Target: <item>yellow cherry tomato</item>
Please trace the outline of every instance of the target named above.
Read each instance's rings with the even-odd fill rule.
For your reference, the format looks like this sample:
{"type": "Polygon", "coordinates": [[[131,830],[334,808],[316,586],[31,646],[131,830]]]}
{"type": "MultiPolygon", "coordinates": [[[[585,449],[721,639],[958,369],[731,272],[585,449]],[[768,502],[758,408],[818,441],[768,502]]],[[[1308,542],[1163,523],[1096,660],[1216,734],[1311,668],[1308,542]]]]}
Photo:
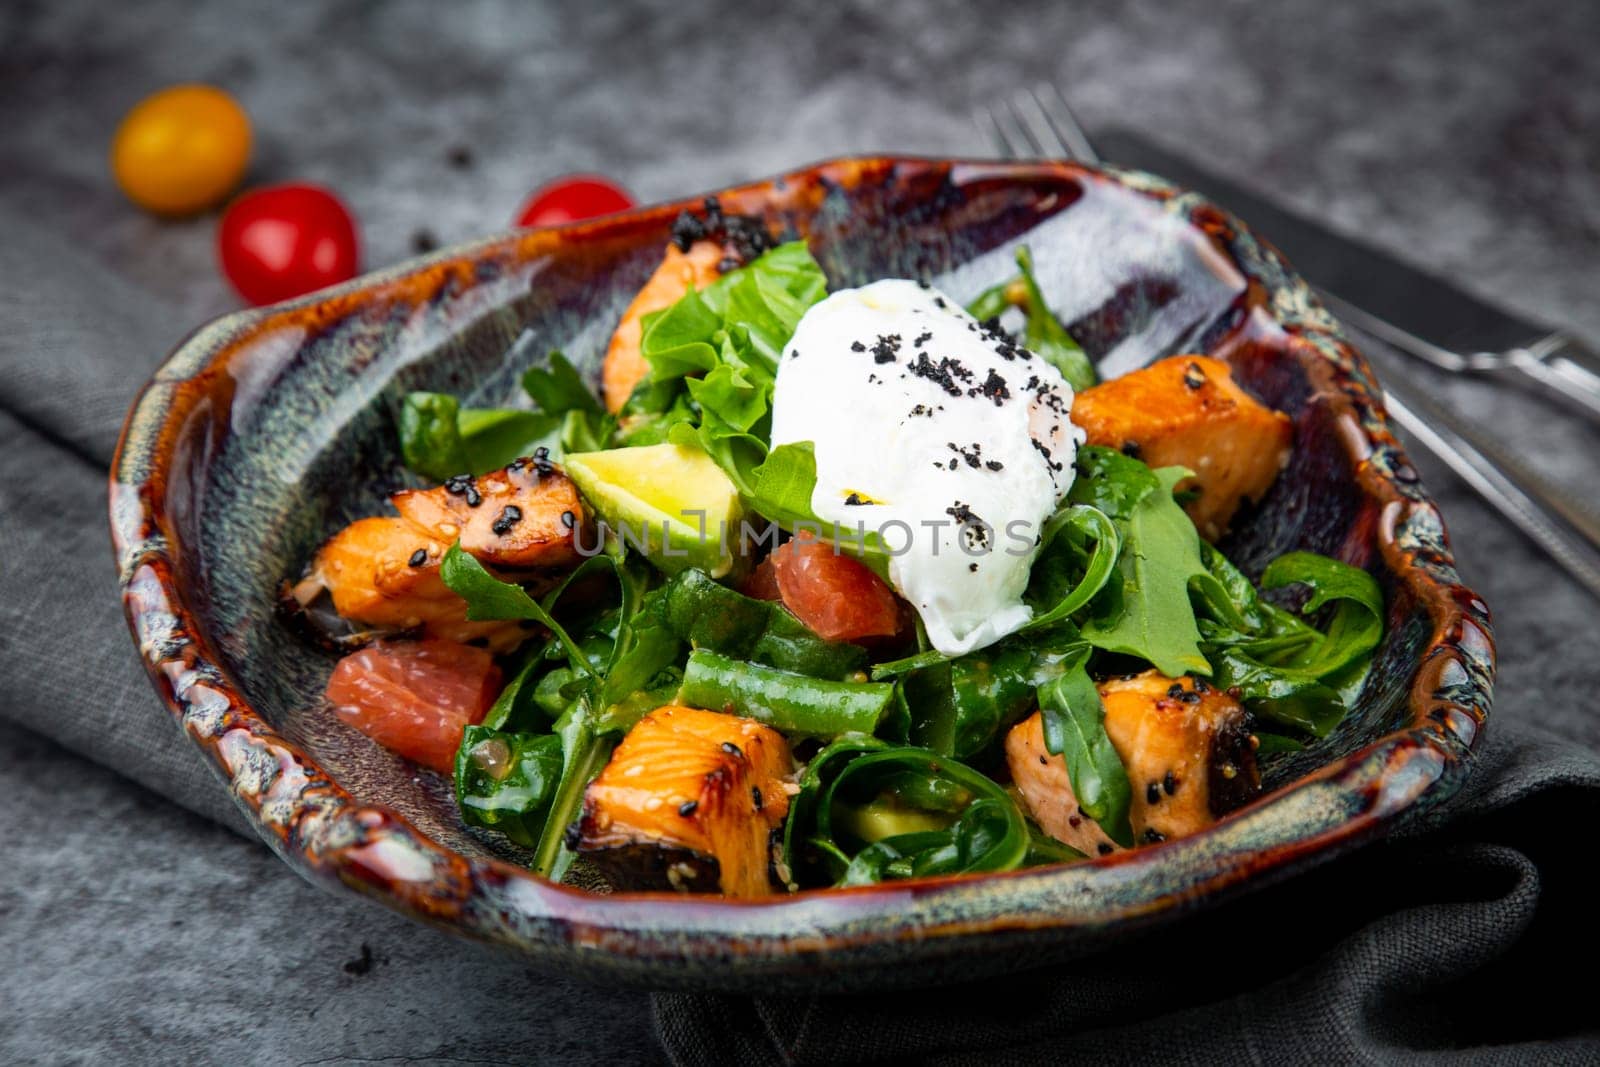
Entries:
{"type": "Polygon", "coordinates": [[[240,185],[249,161],[252,137],[250,123],[241,106],[227,93],[206,85],[180,85],[161,90],[145,98],[126,115],[115,134],[111,149],[111,164],[115,180],[129,198],[146,210],[165,215],[186,215],[200,212],[218,203],[240,185]]]}

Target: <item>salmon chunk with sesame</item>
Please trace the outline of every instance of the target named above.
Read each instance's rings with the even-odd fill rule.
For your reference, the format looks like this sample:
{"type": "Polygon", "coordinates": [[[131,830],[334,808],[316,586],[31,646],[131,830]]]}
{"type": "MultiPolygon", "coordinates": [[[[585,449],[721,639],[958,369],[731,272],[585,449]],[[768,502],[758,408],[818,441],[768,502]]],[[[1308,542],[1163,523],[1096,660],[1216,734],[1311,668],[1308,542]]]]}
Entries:
{"type": "Polygon", "coordinates": [[[466,603],[446,586],[440,574],[440,563],[449,546],[459,540],[463,550],[485,565],[511,578],[536,581],[563,573],[578,561],[576,538],[585,514],[578,492],[566,475],[544,458],[536,456],[477,477],[460,476],[432,489],[401,491],[390,498],[400,515],[364,518],[348,525],[321,546],[304,578],[288,588],[285,600],[289,608],[311,615],[316,605],[328,600],[338,619],[356,628],[347,643],[359,644],[376,636],[410,633],[507,650],[524,641],[529,631],[518,622],[466,620],[466,603]]]}
{"type": "MultiPolygon", "coordinates": [[[[1260,783],[1245,711],[1235,699],[1196,678],[1175,679],[1153,670],[1127,678],[1109,680],[1097,686],[1105,710],[1105,730],[1124,765],[1132,786],[1131,821],[1136,843],[1145,844],[1186,836],[1202,830],[1259,794],[1260,783]]],[[[1037,712],[1012,728],[1004,742],[1008,766],[1030,814],[1047,834],[1089,855],[1107,854],[1118,847],[1097,823],[1080,812],[1062,755],[1051,755],[1045,747],[1041,715],[1037,712]]]]}
{"type": "Polygon", "coordinates": [[[1086,431],[1086,444],[1125,450],[1152,467],[1183,466],[1195,474],[1176,488],[1199,490],[1186,508],[1202,536],[1212,542],[1223,536],[1242,502],[1261,499],[1288,461],[1293,435],[1292,420],[1250,396],[1233,378],[1228,365],[1210,357],[1181,354],[1077,393],[1071,411],[1072,421],[1086,431]]]}
{"type": "Polygon", "coordinates": [[[649,713],[629,732],[585,794],[581,817],[570,833],[569,844],[601,869],[619,888],[714,892],[745,899],[772,894],[773,846],[788,810],[794,766],[784,735],[754,720],[685,706],[666,706],[649,713]]]}

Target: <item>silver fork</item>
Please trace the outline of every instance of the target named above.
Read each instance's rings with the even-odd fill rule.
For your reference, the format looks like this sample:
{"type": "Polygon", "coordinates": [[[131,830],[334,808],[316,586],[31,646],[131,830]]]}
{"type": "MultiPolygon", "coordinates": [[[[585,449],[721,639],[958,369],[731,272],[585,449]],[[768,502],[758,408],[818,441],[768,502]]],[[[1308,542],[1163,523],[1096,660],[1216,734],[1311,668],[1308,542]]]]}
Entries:
{"type": "MultiPolygon", "coordinates": [[[[1600,518],[1495,443],[1428,399],[1407,376],[1386,364],[1382,376],[1388,414],[1411,438],[1439,459],[1596,596],[1600,598],[1600,518]]],[[[1566,339],[1556,334],[1512,352],[1460,354],[1440,348],[1321,290],[1316,293],[1326,306],[1363,339],[1453,372],[1516,370],[1600,416],[1600,380],[1575,363],[1565,367],[1556,354],[1566,339]]],[[[1061,157],[1094,165],[1101,160],[1057,87],[1047,84],[976,112],[976,122],[1006,158],[1061,157]]]]}

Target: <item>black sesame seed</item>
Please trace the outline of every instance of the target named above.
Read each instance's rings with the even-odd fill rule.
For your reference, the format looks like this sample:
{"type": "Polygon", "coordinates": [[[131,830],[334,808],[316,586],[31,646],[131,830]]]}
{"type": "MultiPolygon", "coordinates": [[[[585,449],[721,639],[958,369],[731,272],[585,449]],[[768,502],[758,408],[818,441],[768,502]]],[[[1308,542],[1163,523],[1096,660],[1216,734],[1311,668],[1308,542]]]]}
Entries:
{"type": "Polygon", "coordinates": [[[426,548],[419,548],[409,557],[409,566],[414,567],[422,566],[427,561],[428,555],[426,548]]]}
{"type": "Polygon", "coordinates": [[[866,345],[862,342],[858,340],[851,343],[850,347],[853,352],[861,353],[866,351],[866,345]]]}
{"type": "Polygon", "coordinates": [[[1042,754],[1038,757],[1041,765],[1048,765],[1048,759],[1046,755],[1042,754]]]}
{"type": "Polygon", "coordinates": [[[1098,845],[1097,851],[1102,856],[1111,854],[1114,850],[1113,845],[1103,842],[1098,845]]]}
{"type": "Polygon", "coordinates": [[[763,810],[764,803],[761,791],[758,787],[752,787],[751,791],[754,810],[759,812],[763,810]]]}
{"type": "Polygon", "coordinates": [[[522,519],[522,511],[517,505],[507,505],[492,525],[491,529],[496,535],[503,536],[510,532],[513,527],[522,519]]]}
{"type": "Polygon", "coordinates": [[[1149,844],[1159,843],[1165,840],[1165,835],[1158,831],[1152,828],[1147,828],[1143,834],[1143,840],[1149,844]]]}
{"type": "Polygon", "coordinates": [[[576,516],[570,509],[562,512],[560,519],[561,523],[564,528],[571,529],[576,525],[576,516]]]}
{"type": "Polygon", "coordinates": [[[1177,781],[1172,771],[1168,770],[1163,777],[1162,785],[1163,789],[1169,796],[1175,793],[1177,786],[1177,781]]]}
{"type": "Polygon", "coordinates": [[[1207,380],[1203,370],[1196,362],[1190,362],[1185,368],[1183,379],[1184,385],[1191,390],[1197,390],[1203,387],[1207,380]]]}
{"type": "Polygon", "coordinates": [[[738,757],[742,758],[743,754],[741,749],[735,744],[731,742],[723,741],[720,746],[723,752],[738,757]]]}
{"type": "Polygon", "coordinates": [[[694,814],[698,807],[698,801],[694,800],[690,800],[681,804],[677,809],[680,816],[688,817],[694,814]]]}
{"type": "Polygon", "coordinates": [[[1152,805],[1157,804],[1161,798],[1160,783],[1153,781],[1147,784],[1146,795],[1146,803],[1152,805]]]}

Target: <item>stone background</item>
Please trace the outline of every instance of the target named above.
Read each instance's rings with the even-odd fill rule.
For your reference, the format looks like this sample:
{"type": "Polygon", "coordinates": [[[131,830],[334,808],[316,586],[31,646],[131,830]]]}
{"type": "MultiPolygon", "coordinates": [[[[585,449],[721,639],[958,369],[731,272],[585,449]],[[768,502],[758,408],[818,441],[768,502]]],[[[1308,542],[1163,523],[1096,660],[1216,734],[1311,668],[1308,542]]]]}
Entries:
{"type": "MultiPolygon", "coordinates": [[[[504,228],[529,189],[565,171],[601,170],[647,199],[680,195],[850,151],[981,154],[972,106],[1043,78],[1059,80],[1091,129],[1115,124],[1528,313],[1600,338],[1600,67],[1600,6],[1559,1],[1524,3],[1011,3],[993,15],[970,3],[819,2],[763,13],[743,4],[348,4],[8,3],[0,11],[0,199],[175,307],[170,340],[235,304],[213,269],[213,219],[163,223],[135,212],[109,183],[103,153],[120,114],[147,92],[177,81],[211,81],[239,95],[257,126],[256,182],[306,178],[335,186],[357,211],[371,268],[409,256],[420,234],[447,244],[504,228]]],[[[581,988],[300,882],[270,853],[0,719],[0,1062],[97,1058],[224,1063],[642,1061],[656,1057],[644,995],[581,988]]],[[[1463,573],[1494,607],[1502,655],[1499,716],[1582,698],[1600,649],[1592,602],[1432,463],[1420,462],[1451,523],[1463,573]]],[[[1506,391],[1453,383],[1439,392],[1584,495],[1600,489],[1595,434],[1506,391]]],[[[1591,717],[1572,740],[1600,748],[1600,717],[1591,717]]],[[[130,398],[148,368],[129,367],[130,398]]]]}

